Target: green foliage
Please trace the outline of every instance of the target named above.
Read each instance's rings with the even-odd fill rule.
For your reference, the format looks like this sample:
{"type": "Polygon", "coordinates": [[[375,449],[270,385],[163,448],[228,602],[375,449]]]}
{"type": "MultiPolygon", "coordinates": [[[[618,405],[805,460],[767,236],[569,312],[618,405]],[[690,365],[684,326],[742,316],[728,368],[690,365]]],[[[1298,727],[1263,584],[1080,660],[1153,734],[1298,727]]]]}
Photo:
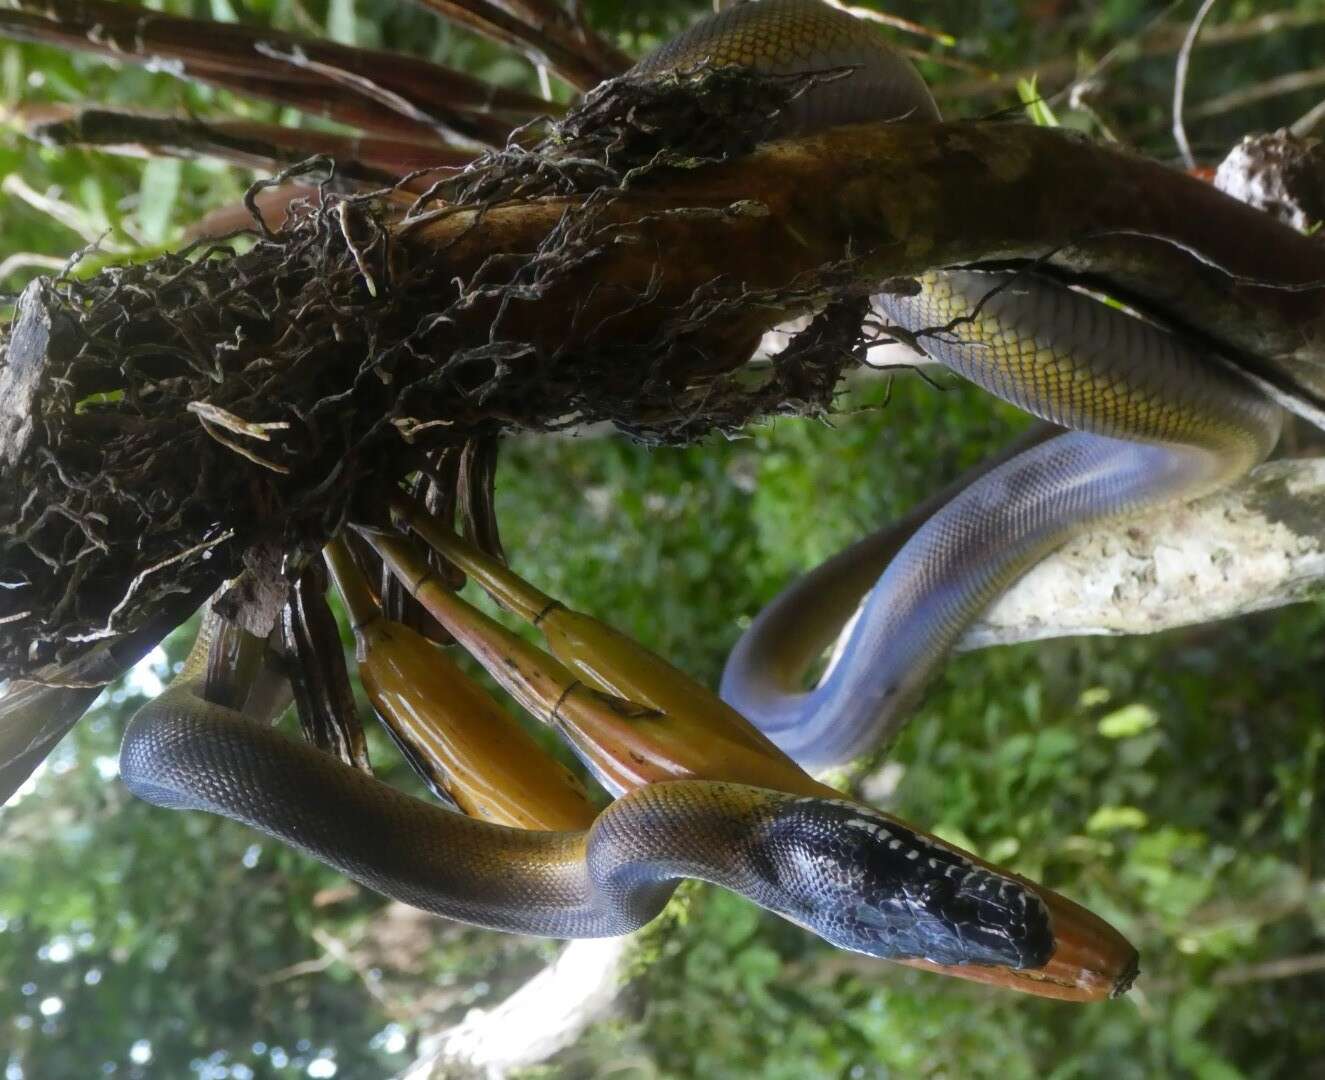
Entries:
{"type": "Polygon", "coordinates": [[[312,977],[294,977],[292,966],[320,955],[309,935],[315,924],[332,931],[377,905],[362,896],[325,913],[313,903],[318,890],[337,883],[323,868],[255,835],[201,815],[160,816],[112,781],[122,721],[143,701],[142,694],[119,689],[62,747],[34,792],[7,808],[0,823],[0,987],[1,1045],[28,1076],[77,1076],[114,1068],[128,1075],[180,1075],[194,1059],[239,1069],[227,1075],[295,1076],[328,1046],[354,1072],[367,1076],[386,1067],[386,1060],[369,1046],[384,1024],[351,971],[339,966],[312,977]],[[134,1068],[133,1044],[151,1049],[151,1069],[134,1068]]]}
{"type": "MultiPolygon", "coordinates": [[[[1317,603],[1214,628],[1134,640],[1094,639],[1040,643],[960,657],[950,666],[887,761],[871,762],[866,788],[897,786],[887,805],[901,815],[1079,899],[1120,927],[1143,951],[1143,979],[1129,999],[1090,1008],[1027,1000],[868,961],[855,962],[730,896],[703,890],[635,988],[637,1017],[599,1032],[565,1060],[567,1075],[587,1075],[611,1061],[651,1061],[629,1076],[784,1077],[919,1075],[1006,1076],[1276,1076],[1298,1061],[1325,1061],[1325,1000],[1302,992],[1302,980],[1216,983],[1266,958],[1315,952],[1325,900],[1317,869],[1325,852],[1314,809],[1320,783],[1323,607],[1317,603]]],[[[887,406],[881,380],[862,381],[833,425],[781,420],[737,442],[712,442],[702,452],[649,451],[615,442],[523,442],[506,453],[501,514],[511,537],[536,538],[516,555],[518,568],[569,602],[603,614],[696,672],[714,672],[738,628],[786,579],[874,524],[886,520],[1007,439],[1016,415],[964,389],[939,392],[912,378],[899,383],[887,406]],[[691,510],[680,514],[665,493],[675,490],[691,510]],[[696,474],[727,479],[695,488],[696,474]]]]}

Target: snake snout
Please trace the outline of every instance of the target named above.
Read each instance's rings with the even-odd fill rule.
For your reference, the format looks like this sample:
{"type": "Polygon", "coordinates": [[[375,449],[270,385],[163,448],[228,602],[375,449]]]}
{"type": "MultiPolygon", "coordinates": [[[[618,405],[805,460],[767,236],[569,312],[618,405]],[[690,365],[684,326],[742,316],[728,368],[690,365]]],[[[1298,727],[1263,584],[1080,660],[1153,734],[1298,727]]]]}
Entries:
{"type": "Polygon", "coordinates": [[[769,849],[777,851],[776,872],[779,886],[792,898],[783,913],[841,947],[889,959],[921,959],[944,965],[990,965],[1020,969],[1042,967],[1054,953],[1055,943],[1048,911],[1039,896],[1016,881],[986,869],[941,843],[857,804],[812,798],[797,800],[783,808],[772,824],[769,849]]]}

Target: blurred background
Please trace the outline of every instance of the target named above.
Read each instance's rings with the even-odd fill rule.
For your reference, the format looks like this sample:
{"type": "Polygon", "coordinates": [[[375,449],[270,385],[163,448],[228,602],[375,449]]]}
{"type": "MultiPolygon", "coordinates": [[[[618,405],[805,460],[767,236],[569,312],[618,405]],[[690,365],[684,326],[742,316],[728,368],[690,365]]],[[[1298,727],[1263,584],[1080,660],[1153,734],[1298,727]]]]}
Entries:
{"type": "MultiPolygon", "coordinates": [[[[892,752],[856,766],[842,781],[893,811],[1080,900],[1120,927],[1142,950],[1144,974],[1126,1000],[1085,1007],[1021,998],[841,953],[729,894],[689,885],[638,945],[614,1011],[532,1075],[564,1077],[1202,1077],[1325,1075],[1325,836],[1318,802],[1325,745],[1325,600],[1229,623],[1135,640],[1058,641],[968,655],[951,663],[892,752]]],[[[390,904],[241,827],[203,815],[168,814],[133,801],[116,781],[116,746],[126,717],[167,679],[189,644],[182,631],[107,695],[0,816],[0,1067],[6,1080],[72,1077],[381,1077],[406,1068],[422,1036],[499,1002],[554,958],[560,946],[447,924],[390,904]]],[[[968,387],[875,375],[854,376],[831,423],[781,418],[737,440],[651,451],[606,433],[505,442],[496,491],[504,538],[514,567],[545,591],[607,619],[711,685],[742,626],[793,575],[895,515],[1006,441],[1025,420],[968,387]]],[[[886,9],[952,35],[954,44],[894,36],[930,57],[921,64],[948,115],[976,117],[1019,106],[1017,80],[1034,72],[1057,121],[1172,161],[1171,102],[1175,56],[1197,4],[1057,0],[897,2],[886,9]]],[[[238,201],[253,175],[219,165],[40,148],[11,130],[0,132],[0,291],[12,291],[94,241],[97,263],[173,243],[208,209],[238,201]]],[[[1243,134],[1292,124],[1325,97],[1325,3],[1216,2],[1191,62],[1186,125],[1197,159],[1214,164],[1243,134]]],[[[530,64],[406,4],[379,0],[164,0],[151,6],[217,20],[252,20],[349,43],[416,52],[506,84],[539,87],[530,64]]],[[[2,103],[97,103],[310,124],[298,114],[133,68],[0,41],[2,103]]],[[[704,2],[591,0],[594,24],[634,53],[645,50],[709,8],[704,2]]],[[[415,783],[384,737],[372,736],[379,773],[409,788],[415,783]]]]}

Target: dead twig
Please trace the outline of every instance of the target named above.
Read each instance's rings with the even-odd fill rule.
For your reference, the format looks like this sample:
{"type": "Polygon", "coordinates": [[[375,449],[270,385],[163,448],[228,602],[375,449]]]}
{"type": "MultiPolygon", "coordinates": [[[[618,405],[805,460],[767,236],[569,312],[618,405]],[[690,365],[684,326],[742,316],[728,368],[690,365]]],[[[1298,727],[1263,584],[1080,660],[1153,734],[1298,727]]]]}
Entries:
{"type": "Polygon", "coordinates": [[[1218,986],[1230,986],[1256,982],[1293,978],[1325,971],[1325,952],[1282,958],[1257,964],[1228,967],[1215,973],[1213,983],[1218,986]]]}
{"type": "Polygon", "coordinates": [[[1189,170],[1195,168],[1196,163],[1191,151],[1184,124],[1183,113],[1186,85],[1191,55],[1202,26],[1216,0],[1204,0],[1190,25],[1178,53],[1175,68],[1174,90],[1172,112],[1172,128],[1174,137],[1185,165],[1189,170]]]}
{"type": "Polygon", "coordinates": [[[1282,75],[1208,100],[1188,110],[1188,116],[1195,118],[1208,118],[1269,99],[1318,87],[1325,86],[1325,68],[1316,68],[1282,75]]]}

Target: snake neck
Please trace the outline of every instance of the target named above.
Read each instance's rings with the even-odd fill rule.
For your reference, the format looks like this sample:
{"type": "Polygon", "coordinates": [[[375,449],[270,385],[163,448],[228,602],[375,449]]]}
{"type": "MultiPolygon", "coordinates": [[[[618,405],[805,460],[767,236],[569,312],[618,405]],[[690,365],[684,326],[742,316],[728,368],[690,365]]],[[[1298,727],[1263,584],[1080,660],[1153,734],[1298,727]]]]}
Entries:
{"type": "Polygon", "coordinates": [[[1023,884],[975,863],[961,853],[858,804],[721,783],[670,782],[645,786],[609,807],[591,829],[587,860],[596,891],[618,898],[686,876],[726,887],[845,949],[895,959],[923,959],[942,964],[995,964],[1018,968],[1042,967],[1055,949],[1045,903],[1023,884]]]}

